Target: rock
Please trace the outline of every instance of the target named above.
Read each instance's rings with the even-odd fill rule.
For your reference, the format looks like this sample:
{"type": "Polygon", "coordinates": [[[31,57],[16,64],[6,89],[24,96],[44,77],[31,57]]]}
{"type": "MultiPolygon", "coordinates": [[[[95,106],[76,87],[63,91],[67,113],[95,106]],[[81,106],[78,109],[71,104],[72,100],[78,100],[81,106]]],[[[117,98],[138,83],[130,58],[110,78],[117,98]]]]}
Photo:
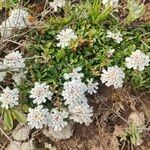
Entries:
{"type": "Polygon", "coordinates": [[[21,143],[19,142],[14,141],[12,142],[11,142],[5,150],[20,150],[21,148],[21,143]]]}
{"type": "Polygon", "coordinates": [[[128,120],[129,125],[130,124],[133,123],[131,124],[136,124],[137,127],[140,127],[145,126],[145,118],[143,113],[133,112],[132,112],[129,117],[128,120]]]}
{"type": "Polygon", "coordinates": [[[34,148],[33,142],[32,139],[28,142],[26,142],[22,143],[21,148],[21,150],[33,150],[34,148]]]}
{"type": "Polygon", "coordinates": [[[30,130],[28,125],[26,125],[18,124],[18,125],[12,134],[13,138],[18,141],[24,141],[29,138],[29,134],[30,130]]]}
{"type": "Polygon", "coordinates": [[[33,150],[34,148],[32,140],[28,141],[30,142],[24,142],[24,143],[13,141],[11,142],[5,150],[33,150]]]}
{"type": "Polygon", "coordinates": [[[60,139],[58,140],[63,139],[69,139],[73,134],[73,127],[74,123],[72,122],[70,123],[68,123],[68,125],[62,129],[63,130],[57,132],[53,130],[53,129],[49,127],[49,130],[44,130],[43,133],[44,135],[52,139],[53,140],[52,138],[56,139],[60,139]]]}

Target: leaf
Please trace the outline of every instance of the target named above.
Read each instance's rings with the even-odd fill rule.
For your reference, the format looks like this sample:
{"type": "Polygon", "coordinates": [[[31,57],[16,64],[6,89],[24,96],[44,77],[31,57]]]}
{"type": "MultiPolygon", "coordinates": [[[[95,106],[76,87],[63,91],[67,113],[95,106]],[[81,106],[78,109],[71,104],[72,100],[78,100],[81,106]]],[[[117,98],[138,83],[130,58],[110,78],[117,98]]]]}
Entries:
{"type": "Polygon", "coordinates": [[[65,51],[62,49],[63,50],[59,50],[56,55],[56,59],[59,63],[60,59],[62,59],[65,55],[65,51]]]}
{"type": "Polygon", "coordinates": [[[23,112],[22,114],[22,112],[15,109],[13,109],[11,110],[13,115],[14,119],[18,120],[20,122],[25,124],[26,122],[26,118],[24,114],[23,112]]]}
{"type": "Polygon", "coordinates": [[[13,127],[13,121],[12,116],[10,110],[5,110],[4,115],[4,125],[6,128],[6,129],[10,131],[13,127]]]}

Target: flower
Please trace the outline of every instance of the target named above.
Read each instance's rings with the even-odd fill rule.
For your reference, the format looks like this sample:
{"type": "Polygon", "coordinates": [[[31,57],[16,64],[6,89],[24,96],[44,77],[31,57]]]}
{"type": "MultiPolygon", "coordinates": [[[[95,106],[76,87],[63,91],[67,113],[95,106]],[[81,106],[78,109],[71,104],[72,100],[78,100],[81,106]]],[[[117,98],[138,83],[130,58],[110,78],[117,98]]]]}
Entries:
{"type": "Polygon", "coordinates": [[[64,48],[68,46],[69,46],[69,45],[71,41],[72,40],[76,40],[77,38],[77,36],[72,29],[68,28],[69,29],[63,29],[62,32],[61,30],[57,36],[57,40],[59,40],[59,43],[56,45],[59,47],[64,48]]]}
{"type": "Polygon", "coordinates": [[[65,81],[66,80],[70,79],[75,80],[73,79],[77,80],[81,80],[81,78],[85,76],[84,75],[83,73],[79,73],[82,69],[82,67],[78,67],[74,69],[73,70],[71,73],[65,73],[64,76],[65,81]]]}
{"type": "Polygon", "coordinates": [[[61,8],[65,5],[66,1],[67,0],[55,0],[52,2],[50,2],[50,8],[51,6],[54,10],[54,12],[57,12],[58,7],[61,8]]]}
{"type": "Polygon", "coordinates": [[[67,121],[64,120],[68,118],[68,112],[65,110],[58,110],[58,108],[53,108],[50,113],[48,124],[50,127],[54,129],[55,132],[60,131],[67,125],[67,121]]]}
{"type": "Polygon", "coordinates": [[[134,53],[133,51],[130,57],[125,58],[126,63],[125,63],[127,68],[129,69],[133,68],[134,70],[138,69],[136,70],[143,71],[145,67],[145,66],[149,66],[150,59],[148,55],[146,55],[142,52],[140,50],[136,50],[134,53]]]}
{"type": "Polygon", "coordinates": [[[31,24],[31,22],[29,20],[30,16],[28,12],[24,9],[16,9],[12,10],[8,19],[10,20],[10,25],[12,28],[16,27],[14,28],[20,29],[24,28],[31,24]]]}
{"type": "Polygon", "coordinates": [[[102,0],[102,4],[106,6],[110,5],[108,4],[115,6],[117,6],[119,2],[119,0],[102,0]]]}
{"type": "Polygon", "coordinates": [[[32,128],[40,129],[44,126],[42,125],[47,125],[47,122],[49,115],[48,109],[44,109],[42,105],[39,105],[33,109],[31,108],[29,108],[29,112],[27,116],[28,125],[32,128]]]}
{"type": "Polygon", "coordinates": [[[46,101],[46,97],[49,101],[50,100],[52,99],[52,95],[53,95],[51,91],[49,90],[49,86],[45,83],[39,84],[41,83],[36,82],[34,88],[31,89],[30,94],[30,98],[31,98],[35,99],[33,101],[33,103],[39,104],[38,105],[42,103],[45,103],[46,101]]]}
{"type": "Polygon", "coordinates": [[[19,92],[16,88],[12,90],[8,87],[7,86],[4,90],[3,88],[3,92],[0,97],[0,102],[2,103],[1,106],[1,107],[6,109],[11,108],[17,105],[18,105],[19,101],[18,103],[19,96],[19,92]]]}
{"type": "Polygon", "coordinates": [[[110,86],[113,85],[115,89],[120,88],[118,87],[122,87],[123,83],[123,79],[125,78],[125,74],[118,66],[114,66],[112,67],[108,67],[108,68],[107,70],[103,69],[102,72],[101,78],[100,78],[103,84],[104,82],[106,86],[110,86]]]}
{"type": "Polygon", "coordinates": [[[84,99],[85,95],[84,97],[84,94],[87,90],[87,86],[80,80],[74,80],[70,81],[66,81],[64,84],[63,91],[62,90],[62,95],[65,101],[66,106],[67,105],[73,103],[75,101],[79,101],[83,99],[84,99]]]}
{"type": "Polygon", "coordinates": [[[25,77],[26,79],[25,72],[22,72],[18,73],[14,73],[12,77],[12,78],[15,82],[16,83],[19,85],[23,79],[24,81],[25,77]]]}
{"type": "Polygon", "coordinates": [[[22,29],[28,26],[29,25],[31,25],[31,23],[29,19],[30,17],[29,13],[24,9],[15,9],[11,11],[10,15],[7,20],[3,21],[0,27],[1,31],[0,29],[1,36],[6,37],[10,37],[12,33],[12,31],[14,28],[18,29],[22,29]]]}
{"type": "Polygon", "coordinates": [[[119,43],[123,40],[122,35],[120,32],[114,33],[108,30],[107,33],[107,37],[110,38],[111,38],[115,40],[115,42],[119,43]]]}
{"type": "Polygon", "coordinates": [[[87,80],[88,83],[87,87],[87,91],[91,96],[93,93],[97,93],[98,85],[99,85],[98,82],[93,83],[93,79],[87,80]]]}
{"type": "Polygon", "coordinates": [[[18,51],[14,51],[5,56],[5,58],[3,62],[3,65],[9,68],[14,69],[20,69],[25,67],[25,62],[24,64],[25,59],[23,57],[22,59],[22,54],[18,51]]]}
{"type": "Polygon", "coordinates": [[[92,121],[91,117],[93,116],[93,111],[92,107],[91,107],[86,103],[73,103],[69,105],[68,108],[68,109],[70,113],[70,119],[72,119],[76,122],[81,123],[79,124],[85,123],[86,126],[88,126],[92,121]]]}
{"type": "Polygon", "coordinates": [[[112,56],[115,51],[115,49],[110,49],[107,53],[108,58],[112,57],[112,56]]]}

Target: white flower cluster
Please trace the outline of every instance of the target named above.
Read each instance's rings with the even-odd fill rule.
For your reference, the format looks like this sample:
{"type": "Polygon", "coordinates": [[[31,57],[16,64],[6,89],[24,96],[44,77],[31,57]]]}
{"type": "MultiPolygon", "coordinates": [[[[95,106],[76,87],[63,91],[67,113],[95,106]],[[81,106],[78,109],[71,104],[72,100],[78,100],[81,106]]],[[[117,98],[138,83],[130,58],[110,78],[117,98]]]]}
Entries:
{"type": "Polygon", "coordinates": [[[14,51],[12,52],[5,56],[5,57],[3,61],[3,65],[7,68],[14,69],[16,70],[21,69],[25,67],[25,62],[24,64],[25,60],[26,59],[22,58],[22,54],[18,51],[14,51]]]}
{"type": "Polygon", "coordinates": [[[19,101],[18,103],[19,96],[19,92],[16,88],[12,90],[8,87],[7,86],[4,90],[3,88],[3,92],[0,97],[0,102],[2,103],[1,106],[1,107],[6,109],[11,108],[17,105],[18,105],[19,101]]]}
{"type": "Polygon", "coordinates": [[[54,12],[57,12],[58,8],[63,8],[61,7],[65,6],[66,0],[55,0],[52,2],[50,2],[50,8],[51,6],[54,10],[54,12]]]}
{"type": "Polygon", "coordinates": [[[87,92],[91,95],[95,93],[97,93],[99,83],[98,85],[98,82],[95,82],[94,84],[93,79],[91,79],[86,81],[88,82],[87,86],[87,92]]]}
{"type": "Polygon", "coordinates": [[[119,88],[123,86],[123,79],[125,78],[125,74],[118,66],[114,66],[112,67],[108,67],[108,68],[107,70],[103,69],[102,71],[101,78],[100,78],[103,84],[104,82],[106,86],[110,86],[113,85],[115,89],[119,88]]]}
{"type": "Polygon", "coordinates": [[[29,112],[27,118],[28,124],[31,128],[35,128],[40,129],[44,126],[42,125],[47,125],[48,120],[49,116],[49,114],[48,109],[44,109],[42,105],[39,105],[33,109],[31,108],[29,108],[29,112]]]}
{"type": "Polygon", "coordinates": [[[102,4],[106,6],[110,5],[115,6],[117,6],[119,2],[119,0],[102,0],[102,4]]]}
{"type": "Polygon", "coordinates": [[[12,30],[15,29],[22,29],[32,24],[31,23],[29,20],[30,15],[29,14],[25,9],[15,9],[11,11],[10,15],[7,20],[3,21],[1,25],[0,26],[0,30],[1,36],[6,37],[10,37],[12,33],[12,30]]]}
{"type": "Polygon", "coordinates": [[[122,35],[120,32],[114,33],[108,30],[107,33],[107,37],[110,38],[111,38],[115,40],[115,42],[119,43],[123,40],[122,35]]]}
{"type": "MultiPolygon", "coordinates": [[[[0,81],[1,83],[4,79],[6,75],[7,71],[8,68],[11,71],[19,71],[21,69],[25,68],[25,60],[26,59],[22,58],[22,54],[18,51],[14,51],[6,55],[3,61],[4,62],[0,62],[0,81]]],[[[13,80],[18,84],[19,84],[20,80],[25,78],[25,75],[24,77],[22,72],[18,72],[20,73],[14,73],[12,77],[13,80]]]]}
{"type": "Polygon", "coordinates": [[[108,58],[112,57],[115,51],[115,49],[110,49],[107,53],[108,58]]]}
{"type": "Polygon", "coordinates": [[[83,70],[82,69],[81,67],[74,68],[72,72],[67,74],[67,73],[64,74],[64,78],[68,81],[65,81],[62,93],[63,99],[65,100],[65,104],[68,105],[69,115],[70,115],[70,119],[74,120],[76,122],[81,123],[85,123],[85,125],[89,125],[92,121],[91,117],[93,116],[93,109],[88,105],[87,101],[88,101],[85,95],[86,91],[87,92],[91,94],[96,93],[98,88],[98,83],[93,83],[93,79],[89,80],[87,86],[86,84],[82,82],[82,77],[85,75],[79,71],[83,70]]]}
{"type": "Polygon", "coordinates": [[[49,90],[49,85],[46,85],[46,83],[41,83],[41,84],[37,82],[36,81],[34,88],[31,89],[30,94],[30,98],[31,98],[35,99],[33,101],[33,103],[38,104],[38,105],[46,102],[46,99],[51,100],[52,98],[53,93],[49,90]]]}
{"type": "Polygon", "coordinates": [[[54,131],[57,131],[55,132],[60,131],[67,125],[67,120],[64,120],[68,118],[69,113],[64,109],[65,110],[60,110],[57,108],[53,108],[50,113],[48,124],[50,127],[54,129],[54,131]]]}
{"type": "Polygon", "coordinates": [[[125,60],[126,62],[126,67],[129,69],[133,68],[135,70],[143,71],[146,65],[147,66],[148,66],[150,61],[150,60],[149,56],[144,54],[144,53],[139,50],[134,51],[136,52],[132,52],[131,56],[126,58],[125,60]]]}
{"type": "Polygon", "coordinates": [[[69,46],[69,45],[71,41],[72,40],[76,40],[77,38],[77,36],[72,29],[68,28],[69,29],[63,29],[63,30],[58,33],[60,34],[58,34],[56,39],[60,41],[59,42],[57,45],[59,47],[64,48],[68,46],[69,46]]]}

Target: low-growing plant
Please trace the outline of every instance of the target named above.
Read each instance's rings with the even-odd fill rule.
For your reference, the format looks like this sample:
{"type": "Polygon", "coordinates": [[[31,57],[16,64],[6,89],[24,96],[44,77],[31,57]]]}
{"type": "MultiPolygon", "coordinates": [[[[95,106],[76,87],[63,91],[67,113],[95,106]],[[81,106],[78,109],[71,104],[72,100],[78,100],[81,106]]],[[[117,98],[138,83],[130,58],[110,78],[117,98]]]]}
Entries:
{"type": "MultiPolygon", "coordinates": [[[[88,125],[92,122],[93,109],[88,105],[88,94],[94,94],[97,90],[103,84],[114,87],[115,89],[120,88],[127,83],[135,89],[147,89],[150,85],[150,81],[149,77],[150,73],[149,61],[149,47],[150,39],[148,35],[149,24],[143,24],[136,27],[127,26],[125,27],[120,24],[118,14],[114,9],[113,4],[103,6],[99,0],[95,0],[91,1],[84,1],[79,4],[73,5],[69,2],[61,3],[57,6],[51,1],[50,6],[52,7],[51,15],[46,21],[44,27],[35,27],[26,34],[26,42],[25,53],[22,53],[17,50],[6,54],[4,52],[5,57],[1,63],[2,72],[1,76],[2,86],[2,93],[0,98],[1,106],[1,114],[4,119],[4,126],[11,130],[13,126],[13,119],[26,123],[24,114],[27,114],[27,122],[33,128],[41,128],[48,125],[56,131],[60,131],[70,120],[88,125]],[[12,76],[11,82],[6,82],[7,76],[5,75],[12,76]]],[[[21,29],[25,28],[31,25],[27,16],[26,10],[22,10],[22,16],[28,24],[24,23],[21,17],[19,18],[21,25],[21,29]]],[[[18,28],[18,23],[12,21],[13,29],[15,29],[14,22],[18,28]]],[[[13,39],[19,41],[17,36],[13,39]]],[[[18,11],[14,14],[17,15],[18,11]]]]}

